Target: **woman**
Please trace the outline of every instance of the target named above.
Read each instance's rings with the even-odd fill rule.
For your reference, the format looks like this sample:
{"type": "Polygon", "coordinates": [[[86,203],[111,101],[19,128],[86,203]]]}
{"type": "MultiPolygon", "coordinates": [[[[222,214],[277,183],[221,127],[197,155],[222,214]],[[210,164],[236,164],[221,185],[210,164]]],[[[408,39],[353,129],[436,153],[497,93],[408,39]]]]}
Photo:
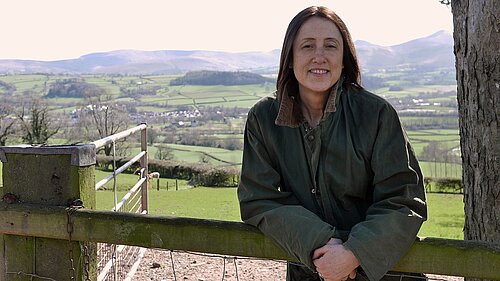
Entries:
{"type": "Polygon", "coordinates": [[[360,73],[353,43],[345,24],[335,13],[324,7],[309,7],[297,14],[288,26],[282,50],[276,96],[262,99],[249,112],[246,126],[242,170],[238,194],[243,221],[257,227],[266,235],[271,238],[301,263],[288,263],[287,280],[368,280],[390,279],[386,273],[407,251],[414,241],[417,233],[426,216],[426,208],[422,174],[395,111],[385,100],[364,90],[360,84],[360,73]]]}

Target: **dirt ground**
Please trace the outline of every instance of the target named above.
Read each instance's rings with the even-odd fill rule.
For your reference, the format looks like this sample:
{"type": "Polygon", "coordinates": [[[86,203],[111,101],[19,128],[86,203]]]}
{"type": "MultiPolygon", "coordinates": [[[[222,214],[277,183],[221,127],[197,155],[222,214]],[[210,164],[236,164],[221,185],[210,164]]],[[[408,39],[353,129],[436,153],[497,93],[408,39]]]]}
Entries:
{"type": "MultiPolygon", "coordinates": [[[[201,254],[164,251],[160,250],[148,249],[133,279],[143,281],[149,280],[160,281],[186,280],[203,281],[215,280],[234,281],[267,280],[265,281],[285,280],[286,270],[286,263],[281,261],[260,260],[254,259],[226,257],[201,254]]],[[[448,281],[463,281],[463,277],[457,277],[434,275],[428,275],[429,280],[448,281]]]]}

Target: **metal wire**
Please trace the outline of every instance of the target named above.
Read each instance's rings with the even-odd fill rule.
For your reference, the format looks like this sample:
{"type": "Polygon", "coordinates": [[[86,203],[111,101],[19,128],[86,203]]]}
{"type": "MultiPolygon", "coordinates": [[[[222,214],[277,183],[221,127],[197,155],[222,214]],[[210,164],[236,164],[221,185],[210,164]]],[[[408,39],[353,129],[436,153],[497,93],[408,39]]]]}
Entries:
{"type": "Polygon", "coordinates": [[[175,281],[177,280],[176,275],[175,267],[173,257],[172,251],[168,252],[170,253],[171,263],[173,273],[174,279],[175,281]]]}
{"type": "Polygon", "coordinates": [[[4,273],[9,274],[21,276],[21,275],[24,276],[30,277],[30,280],[33,280],[33,278],[41,279],[45,280],[54,281],[58,281],[54,279],[51,279],[53,278],[41,276],[36,274],[26,273],[22,271],[18,271],[20,272],[6,272],[4,273]]]}
{"type": "MultiPolygon", "coordinates": [[[[225,273],[226,275],[226,264],[228,260],[232,259],[235,267],[235,277],[237,281],[241,280],[240,279],[240,272],[238,271],[237,260],[248,260],[266,261],[275,262],[284,265],[291,262],[280,260],[260,258],[236,256],[229,256],[223,255],[202,253],[196,252],[176,250],[170,250],[156,249],[163,251],[169,251],[170,259],[171,266],[175,281],[177,280],[176,276],[176,272],[173,253],[185,254],[209,258],[215,258],[223,260],[222,267],[222,275],[221,279],[222,281],[226,280],[225,273]]],[[[402,273],[400,274],[387,273],[385,276],[397,277],[401,281],[407,280],[411,278],[413,280],[418,279],[428,281],[446,281],[451,280],[447,278],[447,276],[436,275],[418,276],[410,275],[402,273]]],[[[363,280],[370,281],[367,277],[362,274],[358,273],[357,277],[363,280]]],[[[463,280],[463,277],[458,277],[452,276],[453,280],[463,280]]],[[[300,264],[298,263],[292,263],[290,264],[300,264]]]]}
{"type": "Polygon", "coordinates": [[[237,281],[239,281],[238,269],[236,261],[236,258],[234,258],[233,261],[235,269],[236,275],[236,277],[237,281]]]}
{"type": "Polygon", "coordinates": [[[222,277],[222,281],[224,281],[225,275],[226,258],[224,256],[223,258],[223,264],[222,277]]]}
{"type": "MultiPolygon", "coordinates": [[[[136,162],[147,153],[142,151],[126,163],[117,168],[116,159],[116,141],[124,138],[139,131],[145,130],[147,126],[144,124],[136,127],[99,140],[92,143],[98,148],[107,145],[112,145],[113,168],[113,172],[105,178],[97,183],[95,189],[97,190],[113,179],[113,196],[114,206],[112,211],[119,212],[129,212],[136,213],[141,211],[141,191],[140,186],[146,179],[142,170],[140,182],[134,186],[118,203],[117,184],[117,175],[121,173],[136,162]]],[[[98,243],[97,246],[98,262],[97,260],[98,278],[99,281],[122,280],[126,279],[131,280],[133,273],[124,271],[128,270],[135,257],[138,259],[134,262],[134,266],[139,263],[142,258],[140,247],[135,247],[102,243],[98,243]]]]}

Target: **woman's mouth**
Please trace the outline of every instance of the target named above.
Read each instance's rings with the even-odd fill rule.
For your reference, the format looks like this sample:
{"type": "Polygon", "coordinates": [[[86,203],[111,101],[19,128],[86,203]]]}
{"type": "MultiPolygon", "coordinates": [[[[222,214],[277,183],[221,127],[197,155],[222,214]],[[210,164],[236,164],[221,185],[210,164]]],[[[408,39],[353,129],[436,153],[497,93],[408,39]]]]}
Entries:
{"type": "Polygon", "coordinates": [[[328,70],[322,69],[311,69],[310,72],[314,74],[325,74],[329,72],[328,70]]]}

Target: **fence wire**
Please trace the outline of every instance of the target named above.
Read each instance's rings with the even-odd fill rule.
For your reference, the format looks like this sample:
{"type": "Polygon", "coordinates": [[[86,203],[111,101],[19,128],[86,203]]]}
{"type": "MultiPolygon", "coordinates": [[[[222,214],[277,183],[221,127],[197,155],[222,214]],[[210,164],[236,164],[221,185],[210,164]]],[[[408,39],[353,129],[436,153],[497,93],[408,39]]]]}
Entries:
{"type": "MultiPolygon", "coordinates": [[[[274,280],[286,280],[286,261],[230,256],[173,250],[151,249],[147,249],[145,256],[138,270],[134,279],[140,281],[149,280],[167,281],[196,280],[206,281],[210,280],[233,281],[274,280]]],[[[449,276],[426,274],[425,277],[416,277],[412,276],[413,280],[417,279],[433,281],[463,281],[464,277],[449,276]]],[[[396,281],[400,279],[402,281],[409,280],[400,275],[396,275],[388,273],[387,276],[394,277],[396,281]]],[[[359,273],[357,280],[369,280],[364,278],[359,273]]]]}
{"type": "MultiPolygon", "coordinates": [[[[135,280],[134,275],[140,265],[140,262],[144,255],[145,249],[139,247],[101,243],[97,243],[97,263],[98,281],[126,281],[135,280]]],[[[144,173],[147,169],[143,167],[140,171],[139,180],[119,202],[117,198],[117,175],[146,155],[145,151],[141,152],[125,164],[120,167],[116,167],[115,150],[116,140],[134,133],[138,130],[141,130],[141,134],[146,134],[142,130],[147,129],[142,125],[95,142],[96,148],[110,143],[113,147],[113,173],[96,184],[96,190],[112,179],[113,181],[113,188],[114,206],[111,210],[116,212],[139,213],[147,213],[147,207],[142,205],[143,201],[141,188],[148,176],[144,173]]]]}
{"type": "MultiPolygon", "coordinates": [[[[118,245],[103,243],[98,243],[98,281],[109,281],[126,280],[132,267],[138,258],[142,258],[141,254],[141,248],[132,246],[118,245]]],[[[139,213],[141,209],[141,191],[140,188],[132,192],[129,192],[130,196],[125,202],[118,206],[117,211],[120,212],[126,212],[139,213]]]]}
{"type": "Polygon", "coordinates": [[[125,280],[129,274],[132,267],[136,261],[140,256],[141,248],[137,247],[102,243],[98,243],[98,271],[99,275],[97,280],[108,281],[125,280]]]}

